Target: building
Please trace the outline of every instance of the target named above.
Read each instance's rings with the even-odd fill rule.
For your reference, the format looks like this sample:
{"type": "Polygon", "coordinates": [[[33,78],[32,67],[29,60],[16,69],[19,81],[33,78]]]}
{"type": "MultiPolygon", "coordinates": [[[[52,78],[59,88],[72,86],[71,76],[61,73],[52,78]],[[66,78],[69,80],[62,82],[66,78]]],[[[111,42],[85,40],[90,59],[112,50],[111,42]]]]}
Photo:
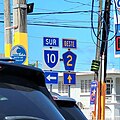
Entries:
{"type": "MultiPolygon", "coordinates": [[[[105,119],[108,120],[119,120],[120,118],[120,71],[113,69],[109,71],[107,71],[106,82],[106,92],[105,109],[105,119]]],[[[83,112],[87,117],[89,119],[91,119],[90,102],[90,85],[92,80],[93,82],[94,78],[94,73],[90,71],[88,72],[82,72],[76,73],[76,84],[74,85],[70,85],[70,97],[74,98],[77,102],[77,103],[83,112]]],[[[63,82],[63,73],[59,73],[59,79],[58,84],[52,84],[52,91],[55,92],[59,93],[61,95],[67,95],[68,97],[68,85],[64,85],[63,82]]],[[[50,90],[51,85],[47,84],[48,89],[50,90]]]]}

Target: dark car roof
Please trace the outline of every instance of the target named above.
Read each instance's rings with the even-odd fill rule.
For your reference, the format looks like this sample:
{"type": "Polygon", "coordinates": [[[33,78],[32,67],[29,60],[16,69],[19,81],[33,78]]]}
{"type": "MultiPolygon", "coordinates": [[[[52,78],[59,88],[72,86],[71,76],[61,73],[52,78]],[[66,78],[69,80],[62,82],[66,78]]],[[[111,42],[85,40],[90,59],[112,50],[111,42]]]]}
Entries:
{"type": "MultiPolygon", "coordinates": [[[[45,81],[44,73],[41,69],[30,66],[15,64],[16,63],[6,62],[0,61],[0,81],[1,89],[4,89],[2,90],[7,91],[8,89],[8,88],[17,94],[19,94],[18,95],[23,101],[20,102],[23,103],[27,100],[28,92],[29,90],[33,91],[29,93],[29,97],[30,96],[32,97],[32,94],[35,93],[35,96],[33,95],[35,98],[37,97],[37,94],[40,93],[38,96],[39,97],[43,95],[43,100],[45,99],[47,101],[43,101],[44,104],[43,105],[48,103],[50,105],[51,103],[55,104],[52,106],[55,106],[55,109],[51,109],[56,111],[53,113],[57,113],[53,116],[56,116],[55,115],[63,120],[63,116],[57,111],[55,110],[58,109],[57,106],[53,100],[52,97],[49,92],[46,86],[45,81]],[[50,104],[47,100],[47,98],[51,101],[50,104]],[[23,92],[24,93],[25,91],[25,94],[24,94],[20,94],[23,92]],[[38,92],[39,90],[41,92],[38,92]],[[22,99],[21,97],[23,95],[22,99]],[[46,97],[44,97],[45,94],[46,97]],[[20,89],[20,93],[19,91],[20,89]],[[27,93],[26,91],[27,89],[27,93]],[[24,101],[23,99],[24,97],[24,101]],[[31,89],[32,88],[34,89],[31,89]]],[[[39,99],[37,102],[37,98],[36,100],[36,104],[34,104],[34,108],[38,103],[42,101],[42,99],[39,99]]],[[[14,95],[7,92],[6,93],[9,96],[14,95]]],[[[30,102],[33,102],[34,100],[35,99],[31,100],[29,98],[30,102]]],[[[18,103],[17,102],[16,105],[18,104],[18,107],[20,104],[18,103]]],[[[12,97],[12,99],[16,98],[14,97],[12,97]]],[[[10,106],[7,106],[7,110],[8,108],[10,106]]],[[[45,110],[46,112],[47,108],[47,106],[45,110]]],[[[39,108],[43,110],[42,108],[38,107],[39,108]]],[[[11,101],[15,102],[13,100],[11,101]]],[[[11,92],[10,90],[9,92],[11,92]]]]}
{"type": "Polygon", "coordinates": [[[22,65],[11,63],[4,62],[0,62],[0,74],[5,75],[12,75],[29,79],[31,81],[35,84],[39,86],[46,86],[45,83],[44,77],[44,73],[41,69],[34,67],[30,66],[22,65]]]}
{"type": "Polygon", "coordinates": [[[62,96],[57,93],[53,92],[50,92],[54,100],[64,101],[68,101],[75,102],[76,104],[76,100],[67,96],[62,96]]]}
{"type": "Polygon", "coordinates": [[[50,92],[54,100],[58,106],[59,108],[59,110],[63,116],[64,116],[66,120],[87,120],[87,119],[79,107],[77,106],[76,101],[76,100],[67,96],[62,96],[57,93],[53,92],[50,92]]]}

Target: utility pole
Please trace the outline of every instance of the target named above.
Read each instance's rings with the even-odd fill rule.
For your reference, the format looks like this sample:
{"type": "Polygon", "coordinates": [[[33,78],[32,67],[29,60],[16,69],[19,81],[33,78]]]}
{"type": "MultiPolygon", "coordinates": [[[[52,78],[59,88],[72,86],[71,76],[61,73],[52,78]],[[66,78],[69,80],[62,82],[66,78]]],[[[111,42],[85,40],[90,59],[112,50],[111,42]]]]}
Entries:
{"type": "Polygon", "coordinates": [[[35,65],[38,69],[38,59],[35,64],[35,65]]]}
{"type": "MultiPolygon", "coordinates": [[[[99,0],[99,7],[98,20],[98,31],[97,38],[98,36],[97,41],[97,47],[96,60],[98,60],[99,62],[100,58],[100,48],[101,38],[101,34],[102,20],[102,0],[99,0]]],[[[100,97],[100,71],[101,67],[98,72],[99,73],[96,73],[97,78],[98,82],[97,91],[96,106],[95,110],[96,108],[96,116],[95,114],[96,120],[98,120],[100,113],[99,114],[100,110],[100,102],[101,104],[100,97]]]]}
{"type": "Polygon", "coordinates": [[[18,45],[22,47],[26,52],[26,58],[24,64],[27,65],[28,65],[28,44],[27,29],[27,7],[26,0],[13,0],[13,25],[17,27],[16,28],[14,31],[14,46],[18,45]]]}
{"type": "Polygon", "coordinates": [[[97,40],[96,53],[96,60],[100,60],[100,48],[101,34],[102,20],[102,0],[99,0],[99,6],[98,19],[98,27],[97,36],[97,40]]]}
{"type": "Polygon", "coordinates": [[[13,0],[13,23],[16,27],[16,28],[14,32],[20,32],[27,33],[27,9],[26,0],[13,0]]]}
{"type": "MultiPolygon", "coordinates": [[[[98,20],[98,25],[97,38],[96,51],[96,55],[95,59],[96,61],[100,61],[100,48],[101,38],[101,34],[102,20],[102,0],[99,0],[99,5],[98,20]]],[[[98,99],[100,96],[98,90],[99,92],[99,87],[97,87],[96,99],[94,111],[92,111],[92,120],[98,120],[98,109],[100,104],[98,103],[101,101],[97,101],[100,99],[98,99]]],[[[94,80],[97,80],[99,85],[100,81],[99,76],[99,71],[95,71],[94,78],[94,80]]]]}
{"type": "Polygon", "coordinates": [[[4,0],[4,33],[5,47],[5,57],[10,57],[10,51],[12,47],[12,40],[11,29],[6,29],[9,28],[11,26],[10,15],[10,0],[4,0]]]}
{"type": "Polygon", "coordinates": [[[105,105],[106,89],[106,82],[105,84],[106,80],[106,76],[107,64],[107,53],[108,43],[108,39],[110,24],[110,10],[111,0],[106,0],[105,3],[104,18],[103,16],[104,20],[103,24],[102,39],[101,48],[100,55],[101,61],[100,74],[101,78],[100,76],[100,83],[99,87],[100,87],[99,91],[100,97],[98,98],[100,102],[100,105],[98,111],[98,120],[105,120],[105,105]]]}

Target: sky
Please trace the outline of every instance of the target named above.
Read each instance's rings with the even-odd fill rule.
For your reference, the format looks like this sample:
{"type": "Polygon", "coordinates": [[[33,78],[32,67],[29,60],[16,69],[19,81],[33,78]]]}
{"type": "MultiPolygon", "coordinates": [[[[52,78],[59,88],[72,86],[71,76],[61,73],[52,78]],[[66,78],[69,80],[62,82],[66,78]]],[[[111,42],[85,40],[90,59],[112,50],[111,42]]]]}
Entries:
{"type": "MultiPolygon", "coordinates": [[[[90,71],[92,60],[95,59],[96,51],[96,43],[97,39],[93,33],[91,27],[91,14],[90,10],[92,9],[92,0],[91,1],[85,0],[80,2],[80,0],[31,0],[27,0],[27,4],[28,3],[34,2],[34,10],[32,14],[31,15],[27,15],[27,21],[28,45],[29,49],[28,50],[28,57],[29,63],[34,63],[39,60],[39,67],[42,68],[43,60],[43,49],[48,49],[43,46],[43,37],[54,37],[59,38],[60,46],[57,48],[60,52],[60,58],[62,58],[62,54],[68,51],[66,48],[62,48],[62,40],[63,38],[70,39],[75,39],[77,42],[77,48],[75,49],[71,49],[71,51],[77,55],[77,57],[75,67],[75,72],[86,71],[90,71]],[[50,13],[55,13],[57,12],[61,12],[64,14],[52,14],[50,13]],[[35,13],[45,13],[43,14],[32,15],[35,13]],[[78,13],[74,13],[75,11],[79,11],[78,13]],[[72,12],[70,13],[64,13],[66,12],[72,12]],[[65,27],[60,27],[60,26],[64,26],[65,27]]],[[[120,59],[114,57],[114,38],[108,42],[108,64],[107,68],[110,69],[114,68],[116,69],[120,69],[120,59]]],[[[1,45],[0,49],[0,53],[4,53],[4,23],[0,22],[0,45],[1,45]]],[[[97,32],[97,25],[98,17],[97,19],[98,13],[97,15],[98,7],[98,1],[95,0],[94,7],[93,22],[96,34],[97,32]]],[[[110,30],[114,31],[114,26],[113,13],[112,9],[113,5],[111,5],[111,9],[110,30]]],[[[4,7],[3,0],[1,0],[0,3],[0,13],[4,13],[4,7]]],[[[60,67],[58,71],[65,71],[64,65],[63,61],[60,61],[60,67]]],[[[114,32],[109,32],[109,39],[113,37],[114,36],[114,32]]],[[[0,17],[0,21],[4,20],[4,16],[2,14],[0,17]]],[[[12,11],[12,0],[11,1],[11,13],[12,11]]],[[[103,3],[104,5],[104,0],[103,3]]]]}

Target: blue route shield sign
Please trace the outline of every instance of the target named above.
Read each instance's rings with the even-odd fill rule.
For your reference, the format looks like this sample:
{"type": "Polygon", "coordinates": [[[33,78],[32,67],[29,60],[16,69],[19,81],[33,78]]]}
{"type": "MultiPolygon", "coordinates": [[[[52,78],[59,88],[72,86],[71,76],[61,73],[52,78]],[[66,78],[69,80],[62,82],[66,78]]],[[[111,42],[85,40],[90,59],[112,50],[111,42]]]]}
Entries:
{"type": "Polygon", "coordinates": [[[74,71],[75,64],[76,62],[76,58],[77,58],[76,54],[72,53],[74,52],[68,51],[63,54],[63,59],[65,70],[74,71]]]}
{"type": "Polygon", "coordinates": [[[120,0],[116,0],[117,8],[120,8],[120,0]]]}
{"type": "Polygon", "coordinates": [[[115,24],[115,30],[116,36],[120,36],[120,24],[115,24]]]}
{"type": "Polygon", "coordinates": [[[59,52],[60,51],[51,49],[49,50],[44,50],[43,59],[44,57],[44,62],[43,69],[46,70],[50,70],[57,69],[58,71],[59,65],[59,52]]]}
{"type": "Polygon", "coordinates": [[[15,60],[14,63],[19,64],[23,64],[25,62],[26,58],[26,51],[24,47],[20,45],[15,45],[17,46],[14,46],[11,50],[10,54],[11,58],[15,60]]]}

